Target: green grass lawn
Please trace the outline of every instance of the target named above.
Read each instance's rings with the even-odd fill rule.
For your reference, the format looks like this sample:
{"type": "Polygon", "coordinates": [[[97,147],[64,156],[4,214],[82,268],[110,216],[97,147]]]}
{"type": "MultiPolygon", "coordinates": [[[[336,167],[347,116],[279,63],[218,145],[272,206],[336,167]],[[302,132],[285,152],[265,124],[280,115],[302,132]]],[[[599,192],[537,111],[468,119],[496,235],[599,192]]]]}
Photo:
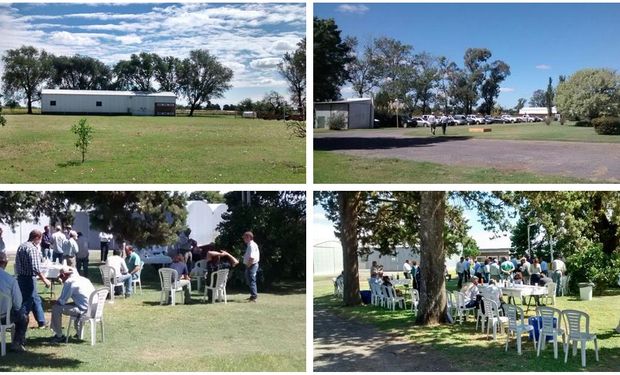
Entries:
{"type": "Polygon", "coordinates": [[[397,159],[353,157],[331,151],[314,151],[314,182],[319,183],[329,183],[335,181],[342,183],[467,183],[473,181],[480,183],[569,183],[586,182],[579,179],[570,177],[539,175],[518,171],[504,171],[492,168],[481,168],[443,165],[438,163],[410,161],[397,159]]]}
{"type": "Polygon", "coordinates": [[[82,117],[78,116],[32,115],[7,115],[7,126],[0,129],[0,181],[6,183],[245,183],[305,183],[305,139],[294,138],[287,130],[284,122],[233,118],[229,116],[187,117],[85,116],[94,130],[94,139],[86,156],[86,162],[81,165],[79,153],[74,145],[76,136],[69,129],[82,117]]]}
{"type": "MultiPolygon", "coordinates": [[[[568,363],[564,364],[563,353],[560,344],[559,353],[561,358],[554,359],[551,345],[537,357],[531,342],[524,339],[522,344],[523,354],[518,356],[513,338],[509,351],[505,352],[505,335],[499,333],[497,341],[487,340],[485,335],[475,330],[475,321],[471,319],[463,324],[445,325],[430,327],[414,326],[414,315],[408,310],[391,311],[375,306],[342,307],[340,302],[333,295],[333,286],[331,278],[314,278],[314,307],[326,308],[339,315],[370,324],[382,331],[399,334],[407,337],[413,342],[423,345],[428,345],[429,349],[438,351],[449,361],[461,370],[473,372],[486,371],[583,371],[579,354],[575,357],[569,356],[568,363]]],[[[574,296],[558,297],[556,307],[560,309],[575,309],[587,312],[591,316],[590,326],[591,332],[597,334],[599,348],[600,362],[595,362],[592,341],[587,344],[587,371],[620,371],[620,335],[614,331],[620,317],[618,307],[620,303],[620,290],[616,289],[601,297],[594,297],[592,301],[579,301],[574,296]]],[[[447,283],[449,289],[456,289],[456,280],[447,283]]],[[[367,283],[365,278],[359,281],[362,289],[366,289],[367,283]]]]}
{"type": "MultiPolygon", "coordinates": [[[[160,292],[159,280],[154,268],[147,265],[143,273],[143,294],[137,294],[126,300],[117,296],[114,304],[107,303],[104,312],[106,336],[105,343],[98,342],[91,347],[89,330],[85,330],[85,341],[70,340],[68,344],[52,345],[48,341],[52,334],[50,330],[29,329],[27,335],[27,352],[22,354],[9,352],[0,361],[0,371],[164,371],[168,372],[199,371],[203,372],[224,371],[305,371],[305,291],[302,283],[291,283],[263,293],[259,284],[259,300],[256,304],[245,301],[249,294],[244,290],[228,290],[228,303],[206,304],[202,302],[202,293],[193,290],[192,304],[159,305],[160,292]]],[[[90,265],[90,277],[100,288],[99,264],[90,265]]],[[[46,302],[46,316],[50,312],[48,295],[42,287],[40,291],[46,302]]],[[[182,301],[182,293],[178,293],[178,301],[182,301]]],[[[65,327],[69,319],[65,317],[64,321],[65,327]]],[[[13,270],[11,263],[7,269],[13,270]]]]}

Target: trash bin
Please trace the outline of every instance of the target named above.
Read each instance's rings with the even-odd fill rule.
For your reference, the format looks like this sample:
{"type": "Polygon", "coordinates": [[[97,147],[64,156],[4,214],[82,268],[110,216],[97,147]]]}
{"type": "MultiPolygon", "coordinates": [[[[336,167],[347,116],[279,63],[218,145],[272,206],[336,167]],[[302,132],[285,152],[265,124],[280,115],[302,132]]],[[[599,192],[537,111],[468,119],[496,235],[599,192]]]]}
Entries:
{"type": "Polygon", "coordinates": [[[580,294],[580,300],[582,300],[587,301],[592,300],[592,295],[594,283],[579,283],[578,286],[579,286],[580,294]]]}
{"type": "Polygon", "coordinates": [[[370,304],[371,302],[371,291],[369,290],[361,290],[360,293],[362,301],[365,304],[370,304]]]}

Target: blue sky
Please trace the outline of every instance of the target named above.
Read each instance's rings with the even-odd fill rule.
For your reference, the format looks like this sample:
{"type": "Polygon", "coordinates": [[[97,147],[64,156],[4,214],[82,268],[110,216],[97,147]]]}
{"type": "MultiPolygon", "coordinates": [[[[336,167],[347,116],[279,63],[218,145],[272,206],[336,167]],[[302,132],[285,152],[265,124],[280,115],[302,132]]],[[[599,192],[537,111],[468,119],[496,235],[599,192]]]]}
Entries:
{"type": "Polygon", "coordinates": [[[108,64],[112,64],[121,59],[126,59],[133,53],[144,51],[185,58],[190,50],[200,48],[207,49],[234,71],[233,88],[226,93],[223,99],[215,100],[216,104],[236,103],[245,98],[260,99],[267,91],[275,90],[288,97],[286,83],[277,72],[276,66],[285,52],[296,50],[296,45],[305,35],[305,4],[265,4],[187,3],[91,4],[18,3],[0,5],[0,55],[6,50],[25,45],[32,45],[52,53],[65,55],[82,54],[98,58],[108,64]]]}
{"type": "MultiPolygon", "coordinates": [[[[502,106],[513,107],[521,96],[529,100],[534,90],[546,88],[548,77],[552,77],[556,83],[558,75],[569,75],[577,70],[587,67],[603,67],[620,69],[620,44],[617,39],[620,34],[620,4],[397,4],[357,4],[314,4],[314,16],[322,18],[334,18],[344,35],[355,36],[362,44],[376,37],[386,36],[395,38],[414,47],[414,52],[426,51],[434,55],[446,56],[461,66],[465,50],[470,47],[481,47],[490,49],[493,54],[492,59],[502,59],[511,66],[511,76],[503,83],[499,101],[502,106]]],[[[343,91],[343,96],[351,96],[350,91],[343,91]]]]}
{"type": "MultiPolygon", "coordinates": [[[[480,248],[503,248],[511,246],[510,233],[501,233],[497,236],[494,234],[485,230],[478,220],[478,214],[477,210],[464,209],[464,216],[467,220],[470,227],[468,234],[475,239],[480,248]]],[[[325,212],[321,206],[314,206],[314,210],[312,230],[312,244],[314,245],[325,241],[336,240],[333,223],[325,216],[325,212]]],[[[462,205],[458,200],[451,202],[456,205],[462,205]]],[[[511,219],[511,223],[516,223],[517,219],[511,219]]]]}

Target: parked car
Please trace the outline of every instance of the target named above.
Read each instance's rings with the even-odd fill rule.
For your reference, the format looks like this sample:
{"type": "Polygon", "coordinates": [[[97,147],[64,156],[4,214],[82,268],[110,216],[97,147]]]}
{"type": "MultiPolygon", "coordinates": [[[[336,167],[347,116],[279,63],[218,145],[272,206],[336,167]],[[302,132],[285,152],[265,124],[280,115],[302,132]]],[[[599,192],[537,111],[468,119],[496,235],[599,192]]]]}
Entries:
{"type": "MultiPolygon", "coordinates": [[[[406,128],[411,127],[416,127],[417,123],[414,119],[409,116],[403,115],[399,115],[398,118],[398,126],[406,128]]],[[[396,121],[397,116],[392,116],[390,123],[390,126],[396,126],[397,124],[397,119],[396,121]]]]}
{"type": "Polygon", "coordinates": [[[484,124],[486,123],[484,118],[480,116],[474,115],[469,115],[467,116],[468,124],[473,125],[479,125],[484,124]]]}
{"type": "Polygon", "coordinates": [[[525,114],[527,115],[522,116],[523,121],[526,122],[538,122],[537,117],[533,116],[528,115],[530,114],[525,114]]]}
{"type": "Polygon", "coordinates": [[[486,124],[489,124],[500,123],[501,121],[494,117],[489,115],[485,115],[484,118],[486,124]]]}
{"type": "Polygon", "coordinates": [[[536,116],[534,118],[534,122],[543,122],[544,120],[543,118],[536,116]]]}
{"type": "Polygon", "coordinates": [[[465,115],[457,114],[459,115],[454,115],[452,116],[456,125],[467,125],[468,123],[468,121],[465,115]]]}
{"type": "Polygon", "coordinates": [[[500,118],[503,120],[504,123],[516,123],[517,121],[518,120],[514,117],[513,116],[504,114],[503,116],[502,114],[500,118]]]}
{"type": "Polygon", "coordinates": [[[414,119],[417,123],[417,126],[420,127],[428,127],[430,126],[430,122],[426,120],[422,117],[413,117],[413,121],[414,119]]]}

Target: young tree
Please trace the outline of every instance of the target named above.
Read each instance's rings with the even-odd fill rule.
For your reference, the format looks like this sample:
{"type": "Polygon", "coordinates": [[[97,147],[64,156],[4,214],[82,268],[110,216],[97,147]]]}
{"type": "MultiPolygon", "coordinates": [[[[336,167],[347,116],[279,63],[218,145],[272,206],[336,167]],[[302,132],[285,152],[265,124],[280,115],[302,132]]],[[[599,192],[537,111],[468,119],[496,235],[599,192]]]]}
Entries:
{"type": "Polygon", "coordinates": [[[89,144],[92,142],[94,129],[88,124],[86,118],[82,118],[77,123],[72,126],[71,130],[77,137],[75,145],[81,154],[81,162],[84,163],[85,159],[85,155],[87,151],[89,144]]]}
{"type": "Polygon", "coordinates": [[[94,58],[80,55],[72,56],[51,56],[53,70],[53,74],[51,80],[52,84],[62,89],[91,90],[103,90],[108,88],[112,79],[112,70],[102,62],[94,58]]]}
{"type": "Polygon", "coordinates": [[[16,96],[25,98],[27,103],[28,114],[32,114],[32,103],[40,100],[40,92],[43,85],[52,76],[52,66],[50,57],[46,51],[37,49],[31,46],[23,46],[17,49],[7,50],[2,58],[4,68],[4,72],[2,78],[5,93],[10,96],[16,96]]]}
{"type": "Polygon", "coordinates": [[[314,102],[334,100],[340,99],[340,88],[349,78],[349,74],[345,67],[353,61],[352,48],[351,43],[348,43],[341,38],[341,32],[333,19],[322,19],[315,17],[314,22],[314,102]]]}
{"type": "Polygon", "coordinates": [[[620,75],[614,71],[609,69],[584,69],[575,73],[565,81],[559,84],[556,95],[556,101],[559,112],[573,118],[582,119],[592,119],[603,116],[616,116],[620,114],[620,75]]]}
{"type": "MultiPolygon", "coordinates": [[[[552,79],[550,76],[549,78],[547,90],[545,94],[545,103],[547,108],[548,120],[552,119],[553,113],[552,114],[552,109],[554,102],[554,91],[552,83],[552,79]]],[[[549,120],[548,125],[550,122],[549,120]]]]}
{"type": "Polygon", "coordinates": [[[292,54],[287,52],[284,56],[282,62],[278,64],[278,69],[281,75],[287,80],[291,94],[292,101],[296,103],[297,109],[301,114],[305,114],[306,86],[306,39],[304,38],[297,44],[298,48],[292,54]]]}
{"type": "Polygon", "coordinates": [[[546,107],[546,93],[543,89],[538,89],[533,92],[532,96],[529,101],[529,106],[532,107],[546,107]]]}
{"type": "Polygon", "coordinates": [[[184,59],[180,64],[178,72],[178,76],[179,92],[186,97],[190,106],[190,111],[189,116],[193,116],[194,111],[200,104],[215,99],[223,97],[224,92],[231,88],[230,82],[233,77],[233,70],[222,65],[215,56],[211,55],[207,50],[192,50],[188,58],[184,59]]]}

